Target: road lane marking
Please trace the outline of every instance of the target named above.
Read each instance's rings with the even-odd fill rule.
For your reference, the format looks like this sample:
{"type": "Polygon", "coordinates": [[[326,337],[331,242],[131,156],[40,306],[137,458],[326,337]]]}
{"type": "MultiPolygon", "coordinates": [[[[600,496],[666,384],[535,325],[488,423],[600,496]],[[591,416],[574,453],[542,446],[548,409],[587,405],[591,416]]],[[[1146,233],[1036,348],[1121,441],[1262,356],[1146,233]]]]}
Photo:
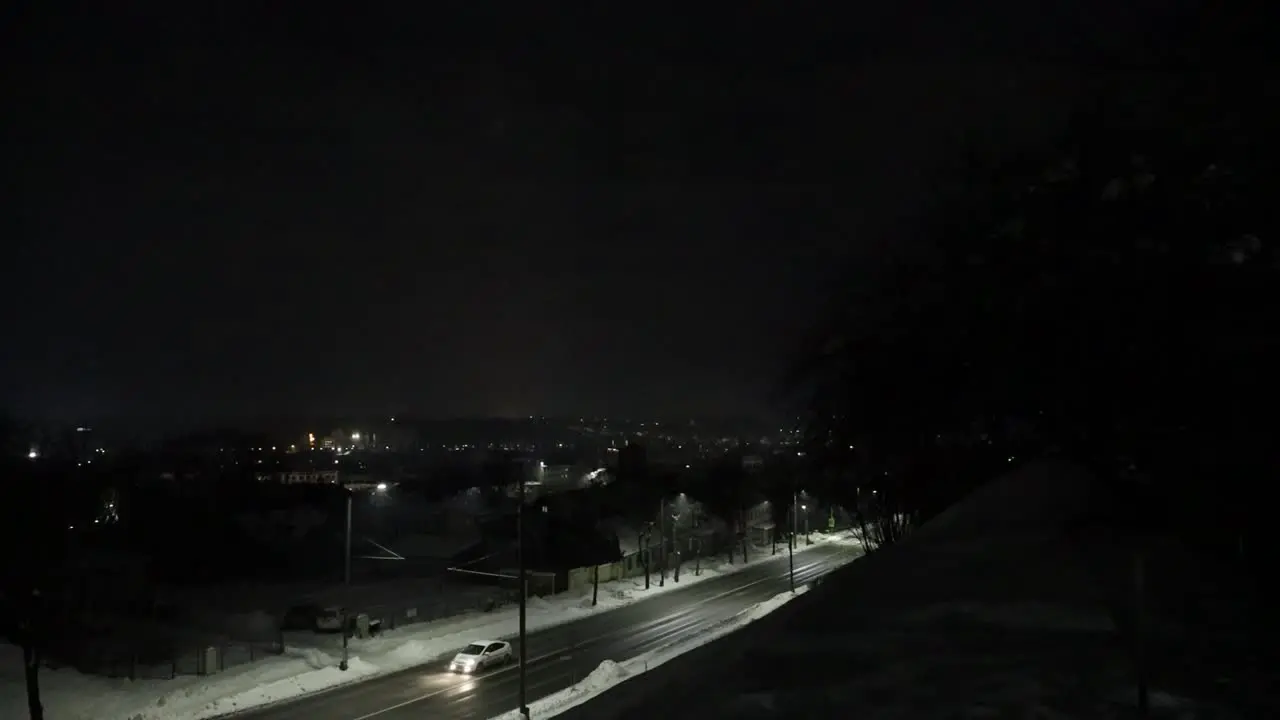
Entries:
{"type": "MultiPolygon", "coordinates": [[[[519,662],[479,676],[472,676],[460,682],[351,719],[352,720],[367,720],[404,707],[428,700],[466,685],[499,676],[519,669],[519,662]]],[[[531,665],[552,656],[568,652],[580,648],[584,645],[596,642],[635,629],[632,627],[619,629],[581,641],[572,645],[526,660],[526,665],[531,665]]],[[[741,591],[780,578],[775,575],[752,581],[746,584],[704,599],[685,605],[683,609],[688,610],[723,598],[741,591]]],[[[824,561],[815,561],[795,570],[797,574],[806,570],[810,570],[822,565],[824,561]]],[[[840,553],[832,553],[832,558],[840,553]]]]}

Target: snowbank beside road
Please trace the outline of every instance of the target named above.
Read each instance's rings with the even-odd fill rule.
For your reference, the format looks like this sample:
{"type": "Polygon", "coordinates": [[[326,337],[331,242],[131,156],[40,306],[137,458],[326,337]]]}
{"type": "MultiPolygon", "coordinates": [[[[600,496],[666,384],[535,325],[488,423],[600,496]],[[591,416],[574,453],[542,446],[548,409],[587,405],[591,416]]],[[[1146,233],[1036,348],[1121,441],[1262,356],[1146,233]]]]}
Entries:
{"type": "MultiPolygon", "coordinates": [[[[619,663],[607,659],[579,683],[530,703],[530,718],[549,718],[591,700],[602,693],[636,675],[663,664],[682,654],[714,641],[772,612],[809,589],[807,584],[791,592],[783,592],[770,599],[752,606],[732,618],[705,631],[675,641],[665,646],[619,663]]],[[[498,716],[491,720],[522,720],[518,708],[498,716]]]]}
{"type": "MultiPolygon", "coordinates": [[[[189,676],[168,680],[141,679],[132,681],[83,675],[70,669],[41,669],[40,681],[46,716],[60,720],[199,720],[269,704],[420,665],[451,654],[478,637],[497,638],[516,634],[519,614],[514,608],[491,613],[478,612],[402,628],[369,640],[352,639],[348,672],[336,669],[341,656],[341,636],[312,636],[313,647],[287,647],[285,654],[208,676],[189,676]]],[[[663,588],[654,583],[646,591],[643,576],[601,584],[597,607],[590,606],[590,595],[569,594],[535,599],[528,606],[528,631],[535,632],[741,570],[771,558],[763,553],[745,564],[704,566],[700,576],[694,576],[687,566],[678,584],[669,579],[663,588]]],[[[0,643],[0,718],[23,718],[27,711],[20,649],[0,643]]],[[[797,552],[829,544],[857,544],[844,535],[816,537],[814,546],[801,546],[797,552]]]]}

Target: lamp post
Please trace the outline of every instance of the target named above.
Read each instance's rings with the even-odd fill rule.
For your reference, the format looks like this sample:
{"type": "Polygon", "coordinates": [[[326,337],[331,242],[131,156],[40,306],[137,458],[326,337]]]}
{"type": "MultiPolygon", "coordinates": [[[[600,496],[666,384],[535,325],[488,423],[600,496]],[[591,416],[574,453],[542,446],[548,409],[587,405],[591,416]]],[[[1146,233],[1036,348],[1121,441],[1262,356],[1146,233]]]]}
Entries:
{"type": "Polygon", "coordinates": [[[643,548],[643,553],[642,557],[644,565],[645,577],[645,588],[647,591],[650,587],[651,555],[651,550],[650,546],[652,531],[652,524],[650,523],[645,526],[642,536],[643,548]]]}
{"type": "Polygon", "coordinates": [[[687,511],[687,502],[684,493],[681,493],[677,500],[677,507],[676,511],[672,513],[671,536],[671,551],[676,557],[676,564],[673,569],[673,582],[679,583],[680,578],[680,572],[683,562],[683,555],[680,549],[679,534],[681,516],[687,511]]]}
{"type": "MultiPolygon", "coordinates": [[[[344,488],[346,496],[344,546],[344,585],[349,588],[351,584],[353,508],[354,492],[349,488],[344,488]]],[[[343,654],[339,666],[341,671],[348,670],[349,651],[348,647],[349,631],[349,620],[346,607],[344,603],[341,615],[343,646],[343,654]]],[[[376,493],[384,493],[387,489],[387,483],[378,483],[375,488],[376,493]]]]}
{"type": "Polygon", "coordinates": [[[518,698],[520,714],[525,720],[529,720],[529,711],[526,701],[526,666],[527,654],[526,631],[527,583],[524,551],[523,514],[526,496],[525,487],[525,479],[523,475],[519,480],[517,519],[517,551],[518,559],[519,611],[518,632],[519,638],[518,698]]]}
{"type": "Polygon", "coordinates": [[[788,546],[789,564],[789,583],[791,592],[795,593],[794,560],[795,531],[796,523],[796,503],[798,496],[793,492],[792,519],[792,529],[790,535],[788,546]]]}
{"type": "Polygon", "coordinates": [[[353,494],[348,488],[346,494],[345,523],[344,546],[344,585],[350,586],[351,582],[352,538],[353,494]]]}
{"type": "Polygon", "coordinates": [[[665,500],[660,498],[658,512],[658,534],[659,548],[660,578],[659,587],[665,587],[666,563],[666,549],[665,524],[664,520],[665,510],[665,500]]]}
{"type": "MultiPolygon", "coordinates": [[[[346,495],[344,554],[344,585],[349,588],[351,583],[352,529],[353,495],[348,488],[346,495]]],[[[342,650],[342,658],[339,665],[340,671],[347,671],[349,666],[349,631],[346,604],[344,602],[341,614],[342,650]]]]}
{"type": "MultiPolygon", "coordinates": [[[[350,488],[344,487],[346,497],[344,555],[344,585],[351,586],[352,537],[353,522],[352,524],[354,492],[350,488]]],[[[386,493],[388,489],[387,483],[381,482],[374,487],[374,492],[380,494],[386,493]]]]}

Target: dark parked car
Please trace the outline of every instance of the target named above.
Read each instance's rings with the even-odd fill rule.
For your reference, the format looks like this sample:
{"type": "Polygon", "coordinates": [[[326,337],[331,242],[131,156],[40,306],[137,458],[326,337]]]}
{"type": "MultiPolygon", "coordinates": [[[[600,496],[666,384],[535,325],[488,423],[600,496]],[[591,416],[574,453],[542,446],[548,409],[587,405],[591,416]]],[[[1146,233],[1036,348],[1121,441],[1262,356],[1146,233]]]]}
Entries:
{"type": "Polygon", "coordinates": [[[290,607],[284,614],[281,620],[281,630],[318,630],[318,618],[323,609],[317,605],[303,604],[290,607]]]}

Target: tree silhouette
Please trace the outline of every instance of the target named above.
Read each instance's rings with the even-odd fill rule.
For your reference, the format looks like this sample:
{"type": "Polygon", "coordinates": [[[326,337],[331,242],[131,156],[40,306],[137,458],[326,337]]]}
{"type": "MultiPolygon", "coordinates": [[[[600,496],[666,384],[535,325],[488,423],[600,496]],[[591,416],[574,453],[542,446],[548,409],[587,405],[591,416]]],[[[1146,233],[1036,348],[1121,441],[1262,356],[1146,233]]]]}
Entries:
{"type": "MultiPolygon", "coordinates": [[[[812,475],[832,495],[847,497],[875,490],[875,502],[857,504],[877,518],[931,514],[957,493],[926,480],[940,459],[1013,447],[1012,426],[1028,425],[1042,441],[1109,471],[1120,456],[1176,477],[1212,458],[1239,466],[1270,467],[1255,418],[1270,413],[1271,397],[1261,392],[1280,357],[1268,308],[1280,306],[1275,214],[1270,208],[1277,156],[1268,121],[1238,104],[1208,103],[1203,107],[1134,107],[1107,99],[1081,113],[1062,142],[1000,167],[985,185],[987,197],[934,219],[929,251],[856,278],[796,370],[812,394],[805,435],[812,475]],[[1170,447],[1195,447],[1193,461],[1170,447]]],[[[1237,517],[1248,511],[1243,488],[1213,495],[1222,513],[1237,517]]],[[[1182,491],[1189,498],[1206,490],[1201,484],[1182,491]]]]}
{"type": "Polygon", "coordinates": [[[774,526],[771,536],[771,543],[775,544],[782,534],[791,532],[791,512],[799,485],[801,468],[789,462],[772,461],[765,464],[758,477],[758,487],[769,506],[771,520],[774,526]]]}
{"type": "Polygon", "coordinates": [[[709,513],[722,519],[728,526],[733,540],[727,545],[728,561],[733,563],[733,549],[735,544],[741,544],[742,559],[746,560],[746,540],[745,511],[753,494],[752,479],[743,467],[740,456],[730,455],[717,461],[711,465],[697,499],[701,500],[709,513]]]}
{"type": "MultiPolygon", "coordinates": [[[[22,650],[29,714],[32,720],[44,720],[39,688],[39,671],[48,642],[50,627],[47,597],[52,576],[49,570],[58,560],[65,529],[57,518],[57,508],[66,497],[62,483],[37,471],[30,462],[7,455],[3,461],[2,471],[7,484],[5,503],[0,504],[4,517],[0,519],[4,535],[0,539],[6,551],[4,562],[0,564],[0,629],[5,637],[22,650]]],[[[0,445],[11,444],[11,438],[2,438],[0,445]]],[[[7,431],[12,432],[16,426],[9,425],[7,431]]]]}

